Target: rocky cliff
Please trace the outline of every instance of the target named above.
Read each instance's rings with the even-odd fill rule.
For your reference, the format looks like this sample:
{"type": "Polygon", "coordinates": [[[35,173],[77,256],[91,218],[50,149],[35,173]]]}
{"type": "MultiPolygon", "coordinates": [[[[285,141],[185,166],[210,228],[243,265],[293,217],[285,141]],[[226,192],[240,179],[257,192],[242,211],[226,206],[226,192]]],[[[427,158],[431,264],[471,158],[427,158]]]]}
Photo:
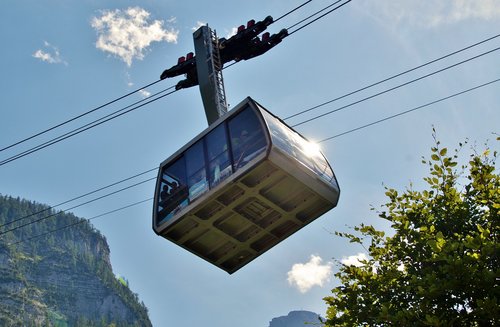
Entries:
{"type": "Polygon", "coordinates": [[[128,288],[128,284],[114,275],[110,261],[110,252],[105,238],[86,220],[67,213],[58,213],[44,205],[0,195],[0,326],[151,326],[146,307],[138,301],[138,296],[128,288]],[[20,228],[17,227],[36,220],[40,222],[20,228]]]}

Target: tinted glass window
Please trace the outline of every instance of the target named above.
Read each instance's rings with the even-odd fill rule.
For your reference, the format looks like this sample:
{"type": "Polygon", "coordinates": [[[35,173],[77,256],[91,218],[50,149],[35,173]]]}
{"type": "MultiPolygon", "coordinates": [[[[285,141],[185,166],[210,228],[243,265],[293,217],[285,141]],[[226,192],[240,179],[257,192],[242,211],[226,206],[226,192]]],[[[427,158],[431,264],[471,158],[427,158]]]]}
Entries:
{"type": "Polygon", "coordinates": [[[205,163],[203,144],[202,139],[188,149],[185,153],[186,159],[187,175],[188,177],[192,175],[199,170],[204,167],[205,163]]]}
{"type": "Polygon", "coordinates": [[[185,152],[187,172],[187,178],[189,190],[189,198],[191,202],[193,201],[203,194],[208,190],[208,183],[206,174],[205,161],[205,155],[203,143],[203,140],[200,140],[192,146],[185,152]]]}
{"type": "Polygon", "coordinates": [[[227,140],[225,126],[223,123],[213,130],[205,137],[206,141],[207,151],[209,160],[214,158],[223,152],[227,150],[228,146],[227,145],[227,140]]]}
{"type": "Polygon", "coordinates": [[[267,143],[262,126],[254,111],[249,108],[245,109],[232,119],[228,123],[230,137],[231,141],[233,161],[233,167],[235,171],[242,167],[266,149],[267,143]]]}
{"type": "Polygon", "coordinates": [[[287,126],[264,110],[262,110],[263,116],[268,124],[273,145],[280,149],[291,157],[295,159],[302,164],[307,167],[324,180],[337,187],[337,184],[332,171],[327,161],[316,144],[305,139],[299,134],[287,126]]]}
{"type": "Polygon", "coordinates": [[[225,125],[221,124],[207,135],[206,138],[207,153],[209,162],[209,178],[210,188],[214,187],[229,176],[231,175],[232,171],[228,147],[225,125]]]}
{"type": "Polygon", "coordinates": [[[181,157],[168,166],[163,169],[161,174],[160,191],[158,202],[158,219],[157,224],[158,224],[165,220],[172,218],[174,214],[184,208],[188,203],[188,192],[184,157],[181,157]]]}

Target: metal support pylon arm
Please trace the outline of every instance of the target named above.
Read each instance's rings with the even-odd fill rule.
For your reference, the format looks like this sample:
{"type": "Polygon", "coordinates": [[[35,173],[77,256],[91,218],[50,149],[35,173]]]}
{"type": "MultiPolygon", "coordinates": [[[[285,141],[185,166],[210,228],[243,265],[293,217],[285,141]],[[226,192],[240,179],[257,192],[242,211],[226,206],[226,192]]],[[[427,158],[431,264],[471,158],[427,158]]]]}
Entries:
{"type": "Polygon", "coordinates": [[[227,112],[227,107],[222,72],[222,64],[220,61],[220,56],[218,46],[218,40],[215,31],[212,31],[207,25],[199,28],[193,35],[196,57],[196,68],[198,83],[205,110],[208,123],[210,125],[227,112]]]}

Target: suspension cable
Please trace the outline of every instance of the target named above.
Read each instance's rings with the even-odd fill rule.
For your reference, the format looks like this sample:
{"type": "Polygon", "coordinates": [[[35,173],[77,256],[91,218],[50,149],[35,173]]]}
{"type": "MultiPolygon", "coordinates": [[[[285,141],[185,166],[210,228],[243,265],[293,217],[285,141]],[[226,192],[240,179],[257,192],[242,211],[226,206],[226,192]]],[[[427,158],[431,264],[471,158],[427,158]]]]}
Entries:
{"type": "Polygon", "coordinates": [[[342,99],[370,88],[386,82],[393,79],[437,62],[477,46],[492,40],[499,37],[500,34],[498,34],[478,42],[455,51],[412,68],[386,78],[343,95],[323,103],[301,111],[287,117],[283,118],[283,120],[287,120],[318,108],[325,105],[342,99]]]}
{"type": "MultiPolygon", "coordinates": [[[[348,3],[352,1],[353,0],[347,0],[347,1],[333,8],[327,12],[309,22],[296,29],[293,31],[289,32],[288,36],[292,35],[293,34],[306,27],[322,18],[335,11],[339,9],[348,3]]],[[[321,11],[324,10],[323,8],[321,11]]]]}
{"type": "Polygon", "coordinates": [[[287,30],[289,30],[304,22],[313,17],[342,1],[343,0],[338,0],[318,11],[303,19],[287,28],[287,30]]]}
{"type": "MultiPolygon", "coordinates": [[[[418,81],[428,77],[452,68],[473,60],[483,56],[494,52],[500,50],[500,46],[496,48],[488,51],[467,59],[446,67],[412,80],[398,85],[394,87],[385,90],[346,105],[338,108],[316,116],[293,125],[292,127],[300,126],[301,125],[342,110],[343,110],[352,106],[368,100],[389,92],[402,87],[418,81]]],[[[316,107],[318,107],[326,104],[330,102],[326,102],[316,107]]]]}
{"type": "Polygon", "coordinates": [[[52,145],[76,135],[114,119],[133,111],[153,102],[170,95],[178,91],[177,89],[152,99],[155,96],[168,90],[173,88],[173,86],[171,87],[156,93],[146,98],[125,107],[114,112],[64,134],[38,145],[15,155],[1,161],[0,162],[0,166],[1,166],[30,154],[38,151],[52,145]],[[142,104],[137,104],[142,102],[142,104]],[[149,101],[145,101],[149,99],[149,101]],[[132,106],[137,105],[134,107],[132,106]]]}
{"type": "Polygon", "coordinates": [[[307,1],[293,9],[279,17],[272,22],[274,23],[278,21],[292,13],[301,8],[307,4],[313,1],[311,0],[309,0],[307,1]]]}
{"type": "Polygon", "coordinates": [[[152,200],[154,198],[151,198],[140,201],[109,211],[87,219],[82,219],[71,224],[49,231],[31,237],[7,244],[7,246],[15,245],[33,240],[62,230],[76,226],[85,222],[90,222],[90,221],[110,214],[127,209],[152,200]]]}
{"type": "Polygon", "coordinates": [[[46,133],[69,123],[83,117],[87,115],[103,108],[125,98],[142,90],[149,87],[154,85],[160,82],[161,80],[156,81],[148,84],[140,88],[134,90],[122,96],[110,101],[90,110],[65,121],[49,128],[43,131],[37,133],[0,149],[0,153],[1,152],[8,149],[23,143],[34,138],[42,135],[46,133]]]}
{"type": "Polygon", "coordinates": [[[83,206],[113,195],[137,186],[156,179],[156,177],[154,177],[134,184],[98,197],[80,204],[74,206],[69,208],[46,216],[15,227],[0,232],[0,237],[6,234],[33,224],[38,223],[52,217],[56,216],[61,213],[83,206]]]}
{"type": "Polygon", "coordinates": [[[135,178],[151,172],[156,170],[159,168],[153,168],[137,174],[132,176],[107,185],[86,193],[72,198],[63,202],[57,204],[27,215],[10,221],[0,225],[0,228],[2,228],[9,225],[23,220],[28,218],[51,210],[63,205],[80,199],[85,197],[96,193],[112,187],[117,185],[135,178]]]}
{"type": "Polygon", "coordinates": [[[443,98],[438,99],[411,109],[395,114],[362,126],[355,128],[333,136],[323,139],[317,143],[321,143],[344,135],[366,128],[380,123],[389,120],[406,114],[432,105],[461,95],[478,89],[500,81],[500,78],[474,87],[459,92],[443,98]]]}

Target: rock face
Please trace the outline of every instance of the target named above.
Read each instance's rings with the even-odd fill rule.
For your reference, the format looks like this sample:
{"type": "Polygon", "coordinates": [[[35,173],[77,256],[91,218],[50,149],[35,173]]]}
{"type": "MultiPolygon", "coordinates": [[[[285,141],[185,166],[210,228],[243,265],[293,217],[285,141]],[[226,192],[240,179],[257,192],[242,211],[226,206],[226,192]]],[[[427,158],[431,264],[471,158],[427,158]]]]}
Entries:
{"type": "Polygon", "coordinates": [[[104,237],[85,220],[66,213],[57,213],[46,206],[23,200],[0,195],[0,326],[151,326],[146,307],[138,301],[138,296],[129,289],[127,284],[117,278],[112,271],[109,248],[104,237]],[[16,227],[35,220],[39,222],[20,228],[16,227]],[[21,218],[25,218],[14,223],[8,223],[21,218]],[[48,215],[54,215],[44,220],[48,215]]]}
{"type": "Polygon", "coordinates": [[[287,316],[283,316],[272,319],[270,323],[269,327],[302,327],[309,326],[305,323],[311,323],[315,324],[319,323],[319,315],[315,313],[308,311],[291,311],[287,316]]]}

